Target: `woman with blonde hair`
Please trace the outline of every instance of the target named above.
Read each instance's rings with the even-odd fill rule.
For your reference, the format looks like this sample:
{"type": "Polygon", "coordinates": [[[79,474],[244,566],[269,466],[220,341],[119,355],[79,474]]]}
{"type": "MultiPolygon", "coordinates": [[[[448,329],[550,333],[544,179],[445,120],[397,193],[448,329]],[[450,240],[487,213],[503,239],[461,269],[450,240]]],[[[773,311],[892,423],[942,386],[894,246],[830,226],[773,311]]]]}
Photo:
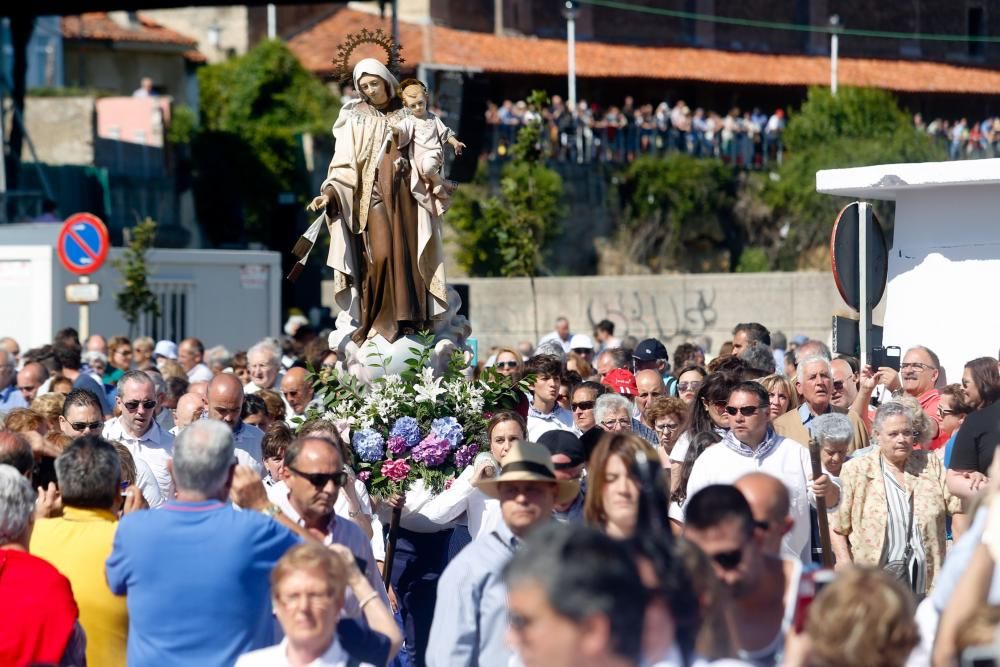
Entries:
{"type": "Polygon", "coordinates": [[[502,375],[511,377],[516,381],[520,380],[524,374],[524,363],[521,355],[511,348],[501,348],[497,351],[493,367],[502,375]]]}
{"type": "MultiPolygon", "coordinates": [[[[584,515],[587,522],[615,538],[626,539],[634,535],[639,517],[640,495],[642,487],[639,469],[641,465],[658,464],[659,459],[655,450],[643,439],[629,432],[608,432],[601,439],[591,456],[588,472],[588,486],[584,503],[584,515]]],[[[669,477],[665,470],[662,475],[669,477]]]]}
{"type": "Polygon", "coordinates": [[[38,396],[31,402],[31,409],[44,417],[50,431],[60,431],[59,418],[62,414],[64,403],[67,395],[56,392],[52,392],[38,396]]]}
{"type": "Polygon", "coordinates": [[[772,421],[791,410],[797,409],[799,404],[797,392],[793,384],[786,376],[779,374],[772,374],[756,380],[769,392],[769,416],[772,421]]]}

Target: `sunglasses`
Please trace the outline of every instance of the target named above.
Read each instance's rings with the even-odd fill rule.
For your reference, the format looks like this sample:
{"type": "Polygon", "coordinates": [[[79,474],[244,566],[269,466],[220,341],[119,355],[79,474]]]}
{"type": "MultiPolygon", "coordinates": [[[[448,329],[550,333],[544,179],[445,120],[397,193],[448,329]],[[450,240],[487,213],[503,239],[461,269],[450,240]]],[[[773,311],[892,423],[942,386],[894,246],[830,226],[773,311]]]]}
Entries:
{"type": "Polygon", "coordinates": [[[742,547],[735,550],[715,554],[711,556],[712,560],[716,563],[723,569],[729,571],[736,569],[741,564],[744,549],[742,547]]]}
{"type": "Polygon", "coordinates": [[[347,472],[341,471],[330,473],[306,473],[298,470],[291,466],[286,466],[287,469],[311,483],[316,489],[322,489],[331,481],[338,487],[343,487],[347,479],[347,472]]]}
{"type": "Polygon", "coordinates": [[[71,428],[75,431],[80,432],[87,430],[97,430],[101,428],[103,424],[101,421],[96,421],[94,422],[71,422],[70,424],[71,428]]]}
{"type": "Polygon", "coordinates": [[[592,410],[595,406],[595,401],[584,401],[580,402],[571,403],[571,407],[573,411],[582,410],[592,410]]]}
{"type": "Polygon", "coordinates": [[[517,367],[517,361],[503,361],[501,362],[496,362],[496,367],[501,368],[512,369],[517,367]]]}
{"type": "Polygon", "coordinates": [[[136,411],[140,405],[146,410],[150,410],[156,407],[156,400],[147,400],[143,401],[133,400],[134,401],[123,402],[123,406],[130,412],[136,411]]]}
{"type": "Polygon", "coordinates": [[[692,381],[690,382],[678,382],[676,386],[677,386],[678,391],[684,392],[685,391],[696,391],[702,386],[702,382],[698,381],[692,381]]]}
{"type": "Polygon", "coordinates": [[[740,414],[746,417],[754,416],[761,408],[761,406],[746,406],[736,407],[727,405],[725,407],[725,411],[728,415],[733,416],[740,414]]]}

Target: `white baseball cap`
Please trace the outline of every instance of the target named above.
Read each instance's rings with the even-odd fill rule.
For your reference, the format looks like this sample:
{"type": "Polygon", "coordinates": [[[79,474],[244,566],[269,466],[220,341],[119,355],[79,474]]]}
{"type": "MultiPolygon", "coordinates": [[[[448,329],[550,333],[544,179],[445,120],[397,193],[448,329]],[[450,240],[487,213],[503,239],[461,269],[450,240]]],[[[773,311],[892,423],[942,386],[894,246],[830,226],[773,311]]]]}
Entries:
{"type": "Polygon", "coordinates": [[[156,343],[153,353],[153,357],[154,359],[161,356],[174,360],[178,359],[178,347],[176,343],[168,340],[161,340],[156,343]]]}
{"type": "Polygon", "coordinates": [[[588,349],[593,350],[594,348],[592,340],[589,336],[581,334],[574,334],[570,340],[570,350],[583,349],[588,349]]]}

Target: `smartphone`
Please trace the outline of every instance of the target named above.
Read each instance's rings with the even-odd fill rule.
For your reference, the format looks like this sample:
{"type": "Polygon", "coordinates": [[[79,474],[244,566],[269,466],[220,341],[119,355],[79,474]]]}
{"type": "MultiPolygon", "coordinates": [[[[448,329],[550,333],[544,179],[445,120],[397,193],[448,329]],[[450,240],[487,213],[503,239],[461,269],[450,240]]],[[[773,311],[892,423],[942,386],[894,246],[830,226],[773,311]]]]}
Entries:
{"type": "Polygon", "coordinates": [[[879,347],[873,348],[871,354],[870,365],[875,369],[883,367],[891,368],[897,372],[900,370],[901,350],[900,346],[889,346],[885,347],[879,347]]]}

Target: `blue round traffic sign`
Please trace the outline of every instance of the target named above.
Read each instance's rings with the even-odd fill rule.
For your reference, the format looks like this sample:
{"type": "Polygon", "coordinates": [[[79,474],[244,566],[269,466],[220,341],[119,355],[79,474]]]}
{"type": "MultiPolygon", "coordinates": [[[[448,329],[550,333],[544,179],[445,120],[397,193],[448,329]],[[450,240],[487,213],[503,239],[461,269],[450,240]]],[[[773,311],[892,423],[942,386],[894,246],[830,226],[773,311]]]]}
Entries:
{"type": "Polygon", "coordinates": [[[106,258],[110,244],[107,228],[100,219],[90,213],[78,213],[69,217],[62,226],[57,243],[57,254],[64,268],[75,274],[82,275],[93,273],[102,266],[106,258]]]}

